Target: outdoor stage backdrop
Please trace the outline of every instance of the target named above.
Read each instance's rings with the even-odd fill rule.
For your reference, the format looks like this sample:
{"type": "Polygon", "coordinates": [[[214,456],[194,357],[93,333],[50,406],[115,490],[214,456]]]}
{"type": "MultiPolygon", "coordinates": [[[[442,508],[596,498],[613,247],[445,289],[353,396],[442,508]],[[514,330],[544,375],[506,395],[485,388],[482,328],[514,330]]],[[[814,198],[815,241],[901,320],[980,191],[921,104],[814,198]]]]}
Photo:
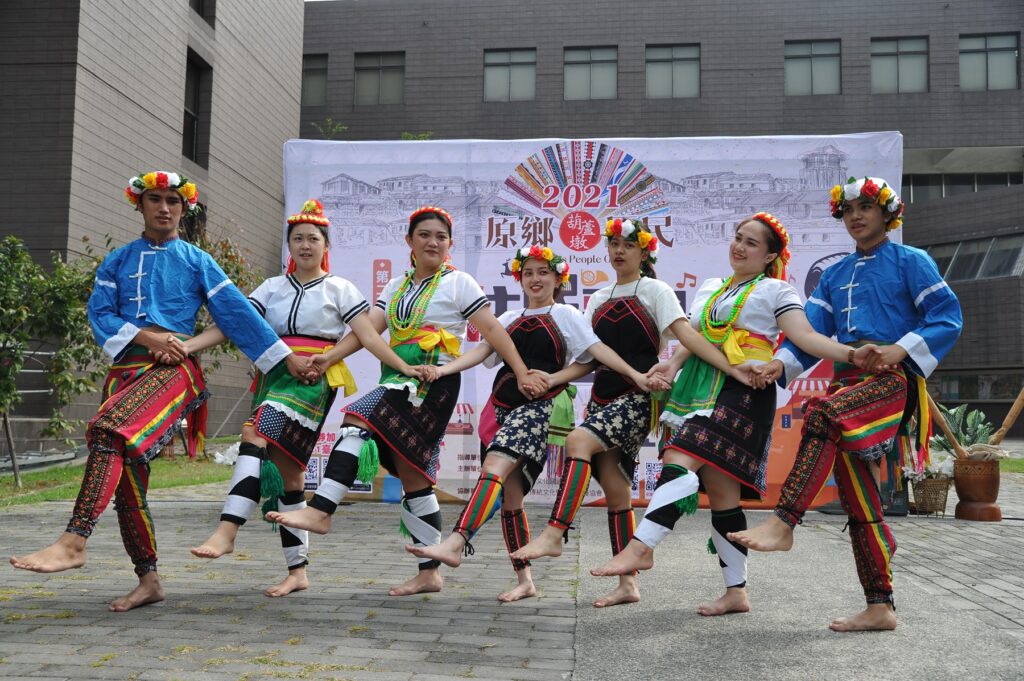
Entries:
{"type": "MultiPolygon", "coordinates": [[[[790,281],[806,299],[825,268],[853,250],[843,224],[828,215],[828,190],[852,175],[884,176],[899,191],[902,168],[902,137],[897,131],[843,135],[727,138],[577,139],[350,142],[291,140],[284,148],[285,202],[287,213],[296,213],[307,198],[320,198],[330,218],[332,272],[353,282],[372,304],[388,280],[403,274],[410,258],[404,240],[409,212],[425,204],[441,206],[454,216],[453,265],[473,275],[490,298],[495,315],[523,304],[523,295],[506,265],[516,247],[547,244],[570,261],[571,279],[562,301],[583,308],[592,292],[610,283],[613,276],[601,232],[608,217],[643,218],[661,242],[657,275],[673,287],[685,310],[703,279],[729,275],[727,248],[738,220],[760,211],[770,211],[784,223],[792,236],[790,281]]],[[[442,497],[467,497],[479,473],[478,417],[489,393],[494,371],[479,367],[463,374],[462,393],[442,445],[438,488],[442,497]]],[[[769,472],[769,502],[773,501],[791,462],[801,426],[801,402],[825,389],[831,369],[821,366],[780,394],[769,472]]],[[[353,398],[339,398],[332,410],[307,473],[307,487],[316,487],[340,422],[340,408],[353,398]]],[[[634,482],[634,496],[642,506],[660,469],[653,438],[647,439],[634,482]]],[[[373,388],[379,375],[379,363],[362,351],[347,361],[362,391],[373,388]]],[[[530,496],[531,501],[549,503],[557,491],[558,471],[550,465],[530,496]]],[[[398,480],[379,478],[362,488],[377,498],[398,501],[398,480]]],[[[580,384],[575,406],[578,420],[590,394],[589,378],[580,384]]],[[[602,493],[594,481],[587,502],[599,501],[602,493]]],[[[468,348],[479,338],[471,327],[468,348]]]]}

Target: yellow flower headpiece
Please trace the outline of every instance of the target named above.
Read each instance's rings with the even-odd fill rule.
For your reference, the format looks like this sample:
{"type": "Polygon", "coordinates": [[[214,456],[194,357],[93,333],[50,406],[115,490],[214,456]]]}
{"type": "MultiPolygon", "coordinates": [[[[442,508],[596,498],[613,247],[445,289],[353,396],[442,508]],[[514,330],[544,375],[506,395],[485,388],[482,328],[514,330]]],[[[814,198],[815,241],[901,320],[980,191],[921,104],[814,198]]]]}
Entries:
{"type": "Polygon", "coordinates": [[[565,285],[569,279],[569,266],[567,261],[562,257],[554,253],[550,247],[535,245],[529,248],[522,248],[517,251],[510,262],[509,266],[514,278],[517,282],[521,281],[521,269],[526,260],[533,259],[546,261],[551,269],[559,276],[559,286],[565,285]]]}
{"type": "Polygon", "coordinates": [[[883,210],[889,214],[886,224],[886,231],[893,231],[902,225],[902,216],[905,206],[898,194],[881,178],[866,177],[858,179],[851,176],[844,185],[835,185],[832,189],[830,195],[830,212],[834,218],[841,219],[843,214],[844,202],[855,200],[862,197],[870,199],[881,206],[883,210]]]}

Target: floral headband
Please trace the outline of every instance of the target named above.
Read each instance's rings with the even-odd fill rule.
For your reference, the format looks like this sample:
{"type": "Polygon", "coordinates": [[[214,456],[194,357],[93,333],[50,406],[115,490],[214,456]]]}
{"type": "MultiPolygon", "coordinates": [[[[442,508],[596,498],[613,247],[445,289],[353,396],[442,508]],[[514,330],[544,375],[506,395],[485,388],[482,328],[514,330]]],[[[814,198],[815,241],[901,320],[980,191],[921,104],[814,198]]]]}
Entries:
{"type": "Polygon", "coordinates": [[[409,217],[410,226],[416,218],[421,215],[427,213],[435,213],[443,217],[447,221],[447,225],[450,230],[453,226],[453,220],[450,214],[442,208],[434,206],[423,206],[414,211],[409,217]]]}
{"type": "Polygon", "coordinates": [[[127,199],[133,206],[138,206],[139,197],[147,190],[158,189],[175,189],[185,202],[187,215],[198,211],[198,192],[195,184],[191,182],[185,177],[173,172],[154,171],[133,177],[129,180],[124,192],[127,199]]]}
{"type": "Polygon", "coordinates": [[[319,200],[311,199],[304,203],[300,212],[287,218],[287,224],[292,225],[306,223],[312,224],[321,227],[329,227],[330,221],[324,214],[324,209],[322,204],[319,200]]]}
{"type": "Polygon", "coordinates": [[[850,176],[845,185],[836,185],[832,188],[830,198],[830,212],[834,218],[839,219],[843,216],[844,202],[855,200],[862,197],[870,199],[881,206],[891,216],[886,223],[886,231],[893,231],[902,225],[902,216],[905,206],[898,194],[887,183],[884,179],[867,177],[859,179],[850,176]]]}
{"type": "Polygon", "coordinates": [[[510,262],[509,266],[516,282],[521,282],[521,270],[527,259],[533,259],[546,261],[552,271],[556,272],[559,276],[559,286],[565,285],[569,279],[569,266],[563,257],[555,254],[550,248],[533,245],[532,247],[518,249],[510,262]]]}
{"type": "Polygon", "coordinates": [[[750,219],[759,221],[773,231],[783,244],[777,257],[770,265],[766,272],[769,277],[786,281],[787,277],[787,266],[791,256],[789,248],[790,236],[781,222],[772,214],[765,212],[759,212],[750,219]]]}
{"type": "Polygon", "coordinates": [[[607,220],[604,236],[608,239],[618,236],[636,242],[643,249],[649,252],[648,260],[652,264],[656,263],[656,255],[659,245],[657,237],[650,233],[641,221],[616,218],[607,220]]]}

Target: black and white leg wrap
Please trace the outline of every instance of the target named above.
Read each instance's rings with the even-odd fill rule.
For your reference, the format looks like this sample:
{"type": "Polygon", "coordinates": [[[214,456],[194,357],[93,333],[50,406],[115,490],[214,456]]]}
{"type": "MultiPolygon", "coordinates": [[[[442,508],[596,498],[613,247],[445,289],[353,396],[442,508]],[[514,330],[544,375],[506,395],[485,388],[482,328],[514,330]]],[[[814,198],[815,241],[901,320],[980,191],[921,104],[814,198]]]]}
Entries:
{"type": "Polygon", "coordinates": [[[723,511],[712,511],[712,529],[711,540],[719,559],[725,585],[728,588],[745,586],[747,579],[747,559],[748,549],[740,544],[727,540],[726,535],[731,532],[739,532],[747,529],[746,517],[741,506],[723,511]]]}
{"type": "Polygon", "coordinates": [[[220,520],[242,525],[246,522],[259,503],[260,497],[260,475],[261,463],[266,454],[266,450],[251,443],[243,442],[239,448],[239,453],[234,465],[230,490],[224,504],[220,520]]]}
{"type": "MultiPolygon", "coordinates": [[[[414,545],[423,547],[435,545],[440,543],[442,522],[439,504],[432,488],[428,488],[406,494],[402,504],[402,521],[411,535],[414,545]]],[[[433,569],[439,567],[439,561],[421,558],[419,562],[419,570],[433,569]]]]}
{"type": "MultiPolygon", "coordinates": [[[[279,524],[279,530],[282,548],[289,571],[304,566],[308,563],[309,531],[291,528],[279,524]]],[[[278,511],[282,513],[299,510],[306,508],[305,494],[301,489],[294,491],[286,491],[284,495],[278,498],[277,505],[278,511]]]]}
{"type": "Polygon", "coordinates": [[[677,502],[690,498],[697,494],[699,484],[698,475],[681,467],[667,464],[663,469],[644,516],[634,533],[634,538],[654,549],[673,529],[676,522],[684,513],[677,502]]]}
{"type": "Polygon", "coordinates": [[[365,442],[371,437],[371,433],[357,426],[347,426],[340,429],[338,441],[331,453],[324,471],[324,476],[311,501],[310,506],[325,513],[332,514],[336,511],[338,505],[348,493],[356,480],[359,462],[360,451],[365,442]]]}

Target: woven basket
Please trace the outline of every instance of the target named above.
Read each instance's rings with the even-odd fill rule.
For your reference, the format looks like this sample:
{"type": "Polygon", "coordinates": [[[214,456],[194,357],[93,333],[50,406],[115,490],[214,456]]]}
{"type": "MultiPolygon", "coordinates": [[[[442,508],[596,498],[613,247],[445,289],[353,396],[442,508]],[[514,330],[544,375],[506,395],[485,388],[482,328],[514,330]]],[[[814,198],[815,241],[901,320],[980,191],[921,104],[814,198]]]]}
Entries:
{"type": "Polygon", "coordinates": [[[927,478],[920,481],[912,483],[915,510],[913,511],[918,514],[940,514],[945,515],[945,511],[949,488],[952,481],[950,478],[927,478]]]}

